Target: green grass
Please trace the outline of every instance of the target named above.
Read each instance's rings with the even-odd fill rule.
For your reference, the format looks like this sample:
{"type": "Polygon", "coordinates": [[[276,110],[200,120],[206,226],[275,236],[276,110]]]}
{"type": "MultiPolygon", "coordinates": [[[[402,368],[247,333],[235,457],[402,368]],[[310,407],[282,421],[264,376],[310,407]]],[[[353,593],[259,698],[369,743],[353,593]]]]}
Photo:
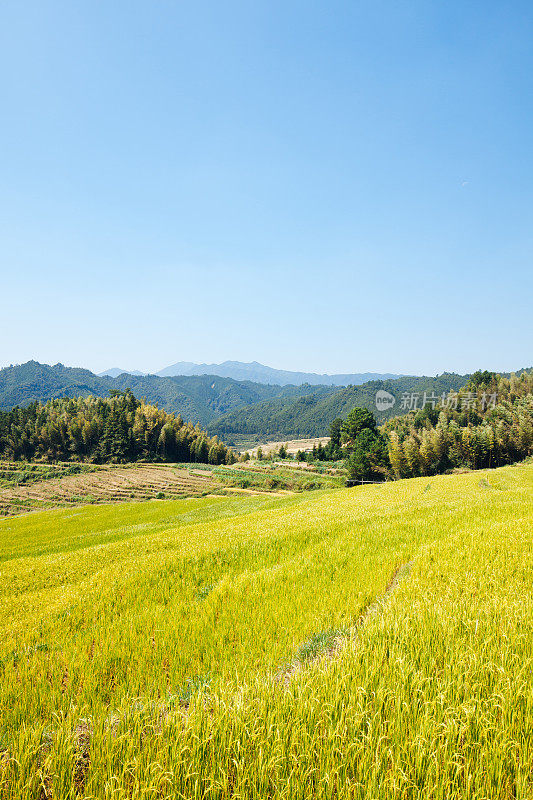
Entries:
{"type": "Polygon", "coordinates": [[[42,512],[0,521],[2,642],[0,646],[0,797],[5,798],[276,798],[478,798],[530,798],[533,794],[533,466],[520,466],[494,471],[303,494],[286,497],[205,498],[42,512]],[[281,668],[296,661],[301,665],[287,685],[275,679],[281,668]],[[412,562],[392,591],[386,591],[397,568],[412,562]]]}
{"type": "Polygon", "coordinates": [[[187,465],[194,470],[199,468],[205,471],[209,471],[226,487],[249,488],[264,491],[273,491],[280,489],[298,492],[319,489],[338,488],[345,485],[345,474],[343,469],[339,474],[329,474],[327,470],[331,467],[340,468],[340,464],[325,465],[318,462],[313,465],[313,469],[299,469],[292,465],[290,461],[285,464],[273,463],[268,460],[254,462],[247,467],[242,464],[231,466],[187,465]]]}

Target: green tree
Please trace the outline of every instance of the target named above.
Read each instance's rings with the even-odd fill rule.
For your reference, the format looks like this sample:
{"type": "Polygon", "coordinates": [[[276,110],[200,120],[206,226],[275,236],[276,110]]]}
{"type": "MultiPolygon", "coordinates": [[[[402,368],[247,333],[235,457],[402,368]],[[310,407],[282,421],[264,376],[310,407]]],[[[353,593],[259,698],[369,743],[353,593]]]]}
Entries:
{"type": "Polygon", "coordinates": [[[394,477],[399,479],[407,476],[407,467],[406,463],[400,438],[397,432],[393,430],[389,436],[388,454],[394,477]]]}
{"type": "Polygon", "coordinates": [[[341,434],[342,441],[349,446],[353,445],[358,435],[364,430],[368,430],[374,434],[376,431],[376,421],[372,413],[365,408],[356,407],[350,411],[347,418],[342,425],[341,434]]]}
{"type": "Polygon", "coordinates": [[[351,451],[347,463],[348,475],[350,479],[365,480],[383,480],[386,473],[388,458],[385,442],[380,434],[365,427],[352,441],[351,451]]]}
{"type": "Polygon", "coordinates": [[[327,455],[325,450],[320,441],[316,450],[316,456],[317,460],[322,461],[326,460],[327,459],[327,455]]]}
{"type": "Polygon", "coordinates": [[[340,417],[336,417],[332,422],[329,427],[329,431],[330,443],[333,448],[339,448],[341,444],[341,439],[343,423],[343,419],[340,417]]]}
{"type": "Polygon", "coordinates": [[[489,386],[498,379],[496,373],[485,370],[483,371],[479,370],[472,374],[467,384],[467,388],[472,391],[475,391],[482,386],[489,386]]]}

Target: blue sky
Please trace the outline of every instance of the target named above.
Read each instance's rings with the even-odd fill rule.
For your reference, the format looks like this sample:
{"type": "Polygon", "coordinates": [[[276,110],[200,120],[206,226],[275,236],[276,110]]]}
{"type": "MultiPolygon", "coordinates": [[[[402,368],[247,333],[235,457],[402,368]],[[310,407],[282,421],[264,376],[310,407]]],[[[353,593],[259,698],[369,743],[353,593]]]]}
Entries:
{"type": "Polygon", "coordinates": [[[154,371],[176,361],[256,360],[281,368],[321,371],[466,372],[480,367],[508,370],[533,364],[533,157],[533,5],[529,2],[308,2],[178,2],[174,0],[65,0],[61,2],[6,0],[0,12],[0,262],[1,266],[0,365],[36,360],[101,369],[111,366],[154,371]]]}

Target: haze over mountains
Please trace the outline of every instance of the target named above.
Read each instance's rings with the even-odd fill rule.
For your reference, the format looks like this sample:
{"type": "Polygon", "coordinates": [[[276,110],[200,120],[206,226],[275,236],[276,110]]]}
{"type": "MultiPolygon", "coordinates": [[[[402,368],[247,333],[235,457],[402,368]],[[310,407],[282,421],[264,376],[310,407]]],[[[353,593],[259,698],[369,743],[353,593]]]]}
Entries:
{"type": "MultiPolygon", "coordinates": [[[[389,373],[365,373],[321,374],[277,369],[255,362],[226,361],[219,364],[199,364],[192,362],[181,361],[164,368],[154,374],[161,377],[204,375],[215,375],[239,381],[246,381],[280,386],[309,384],[315,386],[336,386],[359,385],[372,380],[384,380],[402,377],[401,375],[389,373]]],[[[116,368],[111,368],[99,374],[100,377],[108,376],[115,378],[127,371],[116,368]]],[[[135,370],[128,373],[139,376],[147,374],[135,370]]]]}
{"type": "Polygon", "coordinates": [[[143,376],[148,374],[137,370],[128,370],[116,367],[108,369],[103,372],[96,374],[100,377],[110,377],[115,378],[123,374],[130,374],[136,376],[143,376]]]}

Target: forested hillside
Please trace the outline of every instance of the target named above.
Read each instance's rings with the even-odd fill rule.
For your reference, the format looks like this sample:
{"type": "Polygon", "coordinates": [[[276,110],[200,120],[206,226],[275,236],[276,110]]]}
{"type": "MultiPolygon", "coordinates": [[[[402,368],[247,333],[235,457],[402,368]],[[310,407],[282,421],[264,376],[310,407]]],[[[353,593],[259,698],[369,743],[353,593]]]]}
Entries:
{"type": "MultiPolygon", "coordinates": [[[[122,374],[114,378],[98,376],[85,369],[65,367],[61,363],[51,366],[32,361],[0,370],[0,409],[8,409],[18,405],[23,406],[35,401],[45,402],[50,399],[65,397],[86,397],[93,395],[106,398],[111,390],[125,391],[129,387],[137,397],[142,397],[168,411],[180,413],[184,420],[205,425],[224,413],[277,396],[293,397],[308,393],[312,388],[308,386],[275,386],[235,380],[212,375],[165,377],[122,374]]],[[[330,387],[315,387],[315,391],[324,393],[335,391],[330,387]]]]}
{"type": "Polygon", "coordinates": [[[468,376],[445,373],[435,378],[425,377],[406,377],[395,380],[373,381],[360,386],[350,386],[327,392],[314,392],[299,398],[277,398],[227,413],[208,426],[209,433],[224,437],[229,435],[242,434],[263,438],[280,439],[323,436],[327,435],[330,424],[337,417],[345,418],[353,407],[363,407],[375,413],[379,423],[398,413],[404,413],[408,410],[401,407],[403,393],[434,393],[438,395],[452,391],[456,391],[464,385],[468,376]],[[376,411],[375,399],[378,389],[394,394],[396,401],[395,405],[385,412],[376,411]]]}
{"type": "Polygon", "coordinates": [[[388,443],[388,454],[392,477],[399,478],[438,474],[457,467],[480,469],[500,466],[522,460],[533,453],[533,373],[525,371],[519,375],[512,374],[510,378],[492,373],[476,373],[460,392],[449,394],[444,401],[433,406],[429,404],[424,409],[391,419],[382,427],[382,434],[388,443]]]}
{"type": "Polygon", "coordinates": [[[16,408],[9,411],[0,411],[0,456],[10,460],[43,460],[48,461],[79,460],[100,463],[120,463],[141,460],[146,461],[199,462],[217,464],[234,462],[233,453],[216,438],[211,438],[198,426],[183,422],[180,417],[138,400],[129,391],[106,399],[97,398],[55,399],[43,404],[35,402],[24,408],[16,408]]]}
{"type": "Polygon", "coordinates": [[[423,395],[424,405],[403,415],[391,418],[378,428],[374,414],[365,408],[356,407],[344,418],[336,418],[330,427],[330,439],[327,447],[314,450],[312,456],[335,461],[344,456],[350,479],[375,481],[436,475],[462,468],[474,470],[501,466],[520,461],[533,454],[533,374],[529,371],[509,377],[478,371],[472,375],[466,385],[458,391],[451,391],[439,397],[434,393],[423,395]]]}

